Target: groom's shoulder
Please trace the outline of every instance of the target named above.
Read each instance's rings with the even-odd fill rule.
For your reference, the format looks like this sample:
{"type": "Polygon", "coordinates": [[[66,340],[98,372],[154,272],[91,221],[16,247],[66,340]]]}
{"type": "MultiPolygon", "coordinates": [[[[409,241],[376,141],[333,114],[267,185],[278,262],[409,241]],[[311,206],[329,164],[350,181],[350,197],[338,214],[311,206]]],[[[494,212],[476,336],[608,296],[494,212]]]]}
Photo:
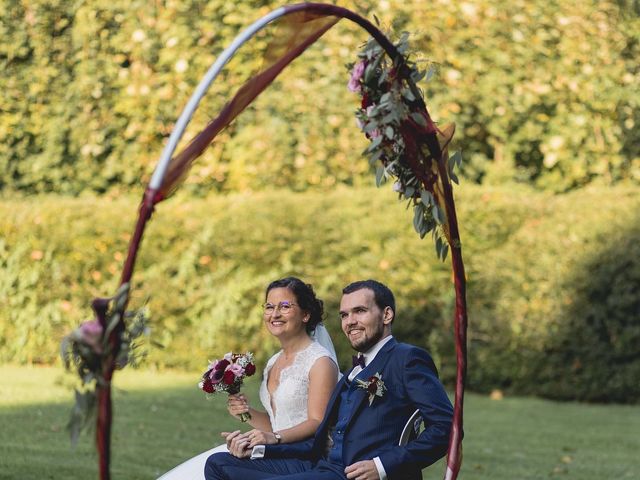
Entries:
{"type": "Polygon", "coordinates": [[[396,353],[400,353],[410,355],[410,354],[423,355],[430,357],[429,352],[425,349],[419,346],[403,342],[397,342],[395,346],[396,350],[396,353]]]}
{"type": "Polygon", "coordinates": [[[409,362],[415,359],[427,365],[431,369],[437,372],[433,359],[427,350],[421,347],[411,344],[402,342],[398,342],[395,346],[393,354],[395,358],[402,359],[403,364],[409,362]]]}

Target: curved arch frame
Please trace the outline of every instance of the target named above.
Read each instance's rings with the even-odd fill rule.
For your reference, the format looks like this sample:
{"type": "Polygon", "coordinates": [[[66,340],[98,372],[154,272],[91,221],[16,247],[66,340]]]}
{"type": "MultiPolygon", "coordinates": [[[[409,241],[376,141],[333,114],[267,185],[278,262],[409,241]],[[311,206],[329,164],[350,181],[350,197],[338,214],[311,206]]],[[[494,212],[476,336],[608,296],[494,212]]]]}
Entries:
{"type": "MultiPolygon", "coordinates": [[[[138,250],[146,224],[151,217],[155,204],[162,199],[157,194],[162,184],[173,154],[203,96],[224,67],[239,48],[254,35],[276,19],[295,12],[305,11],[321,15],[348,19],[366,30],[398,65],[400,73],[405,68],[404,59],[391,42],[375,25],[352,11],[338,6],[319,3],[303,3],[278,8],[253,23],[237,36],[229,47],[225,49],[206,73],[183,110],[170,136],[142,199],[138,218],[124,265],[120,284],[128,283],[131,279],[138,250]]],[[[457,220],[451,185],[447,180],[446,160],[447,148],[441,147],[435,132],[426,134],[422,140],[437,163],[445,195],[445,208],[451,234],[451,254],[456,296],[455,330],[457,366],[454,418],[449,445],[445,480],[456,480],[461,463],[462,417],[466,368],[466,335],[467,325],[466,302],[466,285],[457,220]]],[[[114,372],[119,328],[115,328],[109,339],[114,354],[106,359],[103,368],[106,385],[97,387],[98,409],[96,440],[99,456],[99,470],[101,480],[109,480],[110,440],[112,409],[110,382],[114,372]]],[[[415,84],[409,80],[409,85],[420,105],[429,116],[427,110],[415,84]]]]}

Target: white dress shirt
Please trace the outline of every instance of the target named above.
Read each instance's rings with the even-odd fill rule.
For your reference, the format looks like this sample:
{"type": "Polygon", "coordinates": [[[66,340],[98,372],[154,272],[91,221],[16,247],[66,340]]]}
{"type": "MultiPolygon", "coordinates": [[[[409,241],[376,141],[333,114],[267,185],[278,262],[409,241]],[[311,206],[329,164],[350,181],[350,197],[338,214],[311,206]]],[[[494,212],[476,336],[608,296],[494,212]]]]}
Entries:
{"type": "MultiPolygon", "coordinates": [[[[369,365],[374,359],[377,354],[385,344],[394,337],[390,335],[382,339],[367,351],[362,353],[364,359],[365,367],[369,365]]],[[[373,459],[380,478],[380,480],[386,480],[387,478],[386,471],[379,457],[374,457],[373,459]]],[[[351,381],[364,369],[358,364],[350,373],[348,377],[348,381],[351,381]]]]}

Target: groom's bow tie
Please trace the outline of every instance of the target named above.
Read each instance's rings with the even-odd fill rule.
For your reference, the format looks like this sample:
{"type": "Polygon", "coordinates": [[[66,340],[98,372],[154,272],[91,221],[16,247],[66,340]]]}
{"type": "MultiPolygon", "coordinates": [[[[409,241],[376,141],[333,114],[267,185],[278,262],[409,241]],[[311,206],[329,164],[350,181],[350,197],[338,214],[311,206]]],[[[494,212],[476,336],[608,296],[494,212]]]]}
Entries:
{"type": "Polygon", "coordinates": [[[365,362],[364,355],[361,354],[356,356],[357,355],[352,356],[352,363],[353,367],[360,366],[363,370],[365,367],[365,362]]]}

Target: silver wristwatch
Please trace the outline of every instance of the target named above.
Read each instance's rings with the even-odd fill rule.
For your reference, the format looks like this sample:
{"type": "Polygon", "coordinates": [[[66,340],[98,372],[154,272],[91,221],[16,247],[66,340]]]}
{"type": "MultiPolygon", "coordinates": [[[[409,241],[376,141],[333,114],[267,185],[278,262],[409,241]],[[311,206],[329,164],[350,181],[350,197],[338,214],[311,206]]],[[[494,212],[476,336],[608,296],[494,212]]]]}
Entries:
{"type": "Polygon", "coordinates": [[[276,444],[280,444],[282,440],[282,437],[280,433],[274,432],[274,436],[276,440],[276,444]]]}

